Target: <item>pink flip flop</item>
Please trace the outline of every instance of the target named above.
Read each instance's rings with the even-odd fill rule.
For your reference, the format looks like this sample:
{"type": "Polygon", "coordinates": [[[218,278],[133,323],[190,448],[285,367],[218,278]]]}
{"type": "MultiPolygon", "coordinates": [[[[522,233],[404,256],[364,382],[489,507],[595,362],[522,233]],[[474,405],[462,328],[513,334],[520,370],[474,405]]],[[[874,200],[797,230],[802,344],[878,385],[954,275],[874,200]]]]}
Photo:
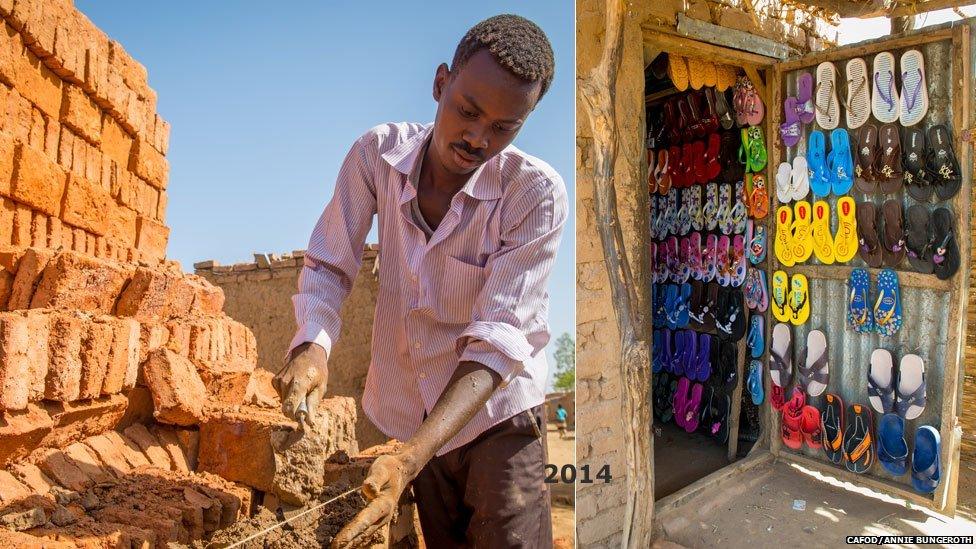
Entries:
{"type": "Polygon", "coordinates": [[[702,280],[705,282],[709,282],[713,280],[717,277],[718,265],[718,237],[714,234],[709,234],[706,238],[706,243],[704,248],[702,261],[705,275],[702,280]]]}
{"type": "Polygon", "coordinates": [[[718,239],[716,258],[716,278],[720,286],[729,286],[732,279],[732,267],[730,264],[730,251],[731,241],[728,235],[721,235],[718,239]]]}
{"type": "Polygon", "coordinates": [[[702,261],[702,250],[701,233],[696,231],[691,234],[688,238],[690,249],[689,258],[691,271],[690,276],[695,280],[701,281],[704,276],[704,267],[702,261]]]}
{"type": "Polygon", "coordinates": [[[745,250],[744,239],[742,235],[736,235],[733,240],[732,245],[731,258],[734,262],[731,266],[732,275],[731,286],[736,287],[741,286],[745,279],[746,273],[747,261],[745,255],[745,250]]]}
{"type": "Polygon", "coordinates": [[[677,283],[686,283],[691,273],[691,243],[689,237],[681,237],[679,245],[678,268],[679,270],[677,283]]]}
{"type": "Polygon", "coordinates": [[[751,126],[758,126],[762,121],[764,117],[764,105],[755,88],[750,88],[746,93],[746,114],[745,121],[751,126]]]}
{"type": "Polygon", "coordinates": [[[690,397],[689,392],[691,381],[685,377],[680,377],[678,381],[677,387],[673,397],[673,404],[674,420],[677,425],[686,429],[685,413],[688,403],[690,397]]]}
{"type": "Polygon", "coordinates": [[[684,424],[683,426],[688,433],[694,432],[697,428],[699,423],[699,409],[701,402],[703,390],[703,386],[699,383],[695,383],[691,390],[691,398],[686,404],[683,415],[684,424]]]}
{"type": "Polygon", "coordinates": [[[676,236],[672,236],[667,239],[667,251],[666,249],[669,279],[671,282],[678,283],[679,281],[679,267],[678,263],[679,259],[679,244],[676,236]]]}

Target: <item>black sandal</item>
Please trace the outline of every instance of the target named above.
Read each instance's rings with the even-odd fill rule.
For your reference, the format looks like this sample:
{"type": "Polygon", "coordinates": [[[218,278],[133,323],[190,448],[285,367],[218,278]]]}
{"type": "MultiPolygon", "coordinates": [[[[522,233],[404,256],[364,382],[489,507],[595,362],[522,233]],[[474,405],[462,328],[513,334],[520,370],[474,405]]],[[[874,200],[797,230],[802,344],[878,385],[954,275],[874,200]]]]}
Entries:
{"type": "Polygon", "coordinates": [[[952,277],[958,270],[960,263],[960,255],[954,232],[954,216],[948,208],[939,208],[934,211],[933,217],[934,233],[934,240],[936,244],[932,258],[934,274],[941,280],[946,280],[952,277]]]}
{"type": "Polygon", "coordinates": [[[904,179],[909,195],[920,202],[928,202],[935,190],[926,169],[925,136],[924,131],[918,127],[905,128],[905,134],[902,139],[903,147],[903,163],[904,179]]]}
{"type": "Polygon", "coordinates": [[[919,204],[915,204],[908,209],[906,220],[906,248],[908,261],[916,271],[925,274],[932,274],[934,270],[934,264],[932,260],[932,244],[933,240],[931,218],[926,206],[919,204]]]}
{"type": "Polygon", "coordinates": [[[930,177],[934,183],[937,197],[944,202],[956,195],[961,186],[961,174],[959,164],[954,153],[951,134],[946,126],[941,124],[931,127],[928,131],[928,149],[926,161],[926,168],[930,177]]]}

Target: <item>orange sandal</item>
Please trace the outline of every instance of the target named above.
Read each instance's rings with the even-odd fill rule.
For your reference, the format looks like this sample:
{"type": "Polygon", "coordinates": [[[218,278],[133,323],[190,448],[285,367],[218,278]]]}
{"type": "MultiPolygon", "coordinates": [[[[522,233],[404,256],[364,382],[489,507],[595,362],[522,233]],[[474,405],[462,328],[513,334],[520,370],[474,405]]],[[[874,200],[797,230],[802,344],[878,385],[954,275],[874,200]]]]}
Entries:
{"type": "Polygon", "coordinates": [[[770,200],[766,185],[765,178],[762,174],[751,174],[746,176],[751,178],[751,188],[749,199],[749,213],[755,219],[761,219],[766,217],[769,212],[769,206],[770,200]]]}

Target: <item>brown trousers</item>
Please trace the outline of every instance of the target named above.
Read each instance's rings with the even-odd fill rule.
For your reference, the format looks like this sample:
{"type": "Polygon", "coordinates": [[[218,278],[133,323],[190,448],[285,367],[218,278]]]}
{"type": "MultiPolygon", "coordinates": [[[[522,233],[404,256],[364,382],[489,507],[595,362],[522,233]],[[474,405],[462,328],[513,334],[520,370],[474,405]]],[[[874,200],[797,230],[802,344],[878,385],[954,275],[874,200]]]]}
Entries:
{"type": "Polygon", "coordinates": [[[539,428],[535,418],[541,407],[523,412],[491,428],[469,443],[440,457],[435,456],[422,470],[413,482],[413,490],[426,547],[441,549],[454,547],[547,549],[552,547],[552,529],[549,487],[544,481],[547,454],[545,430],[539,428]]]}

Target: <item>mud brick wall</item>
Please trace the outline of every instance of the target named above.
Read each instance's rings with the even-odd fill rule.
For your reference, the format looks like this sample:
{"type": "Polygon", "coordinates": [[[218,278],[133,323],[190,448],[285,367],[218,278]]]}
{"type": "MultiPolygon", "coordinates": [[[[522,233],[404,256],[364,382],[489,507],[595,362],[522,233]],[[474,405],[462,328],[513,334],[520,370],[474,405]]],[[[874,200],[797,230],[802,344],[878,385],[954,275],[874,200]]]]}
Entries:
{"type": "Polygon", "coordinates": [[[164,256],[169,230],[164,224],[168,167],[165,157],[169,139],[169,124],[156,113],[156,93],[148,86],[146,69],[128,55],[122,46],[104,34],[66,0],[8,0],[0,3],[0,172],[0,245],[73,250],[113,260],[159,262],[164,256]]]}
{"type": "MultiPolygon", "coordinates": [[[[577,465],[589,465],[593,471],[609,464],[613,477],[613,482],[579,485],[577,492],[577,538],[581,547],[618,547],[621,542],[627,506],[625,431],[648,426],[635,426],[623,413],[620,361],[621,348],[616,313],[612,301],[606,262],[595,215],[593,136],[585,103],[578,97],[577,108],[577,386],[576,395],[577,465]]],[[[614,182],[617,211],[628,257],[637,282],[649,285],[646,233],[648,211],[644,141],[644,69],[658,53],[643,51],[642,26],[672,33],[676,27],[678,14],[786,42],[799,53],[819,49],[836,38],[830,21],[809,16],[779,2],[751,1],[754,10],[744,1],[684,0],[632,2],[625,13],[624,42],[616,85],[615,109],[618,146],[614,182]]],[[[577,2],[577,78],[584,81],[599,62],[606,39],[606,0],[581,0],[577,2]]]]}
{"type": "MultiPolygon", "coordinates": [[[[277,373],[283,365],[283,358],[296,329],[291,297],[297,292],[298,278],[303,262],[304,250],[283,254],[255,254],[255,262],[223,265],[211,260],[194,263],[195,272],[223,290],[226,313],[248,327],[255,335],[258,351],[258,368],[277,373]]],[[[334,345],[329,365],[330,373],[327,396],[347,396],[357,401],[358,420],[356,432],[361,448],[385,442],[387,438],[366,418],[360,404],[370,360],[373,318],[379,284],[375,269],[378,253],[377,244],[368,244],[364,249],[361,269],[341,310],[342,329],[339,339],[334,345]]]]}

